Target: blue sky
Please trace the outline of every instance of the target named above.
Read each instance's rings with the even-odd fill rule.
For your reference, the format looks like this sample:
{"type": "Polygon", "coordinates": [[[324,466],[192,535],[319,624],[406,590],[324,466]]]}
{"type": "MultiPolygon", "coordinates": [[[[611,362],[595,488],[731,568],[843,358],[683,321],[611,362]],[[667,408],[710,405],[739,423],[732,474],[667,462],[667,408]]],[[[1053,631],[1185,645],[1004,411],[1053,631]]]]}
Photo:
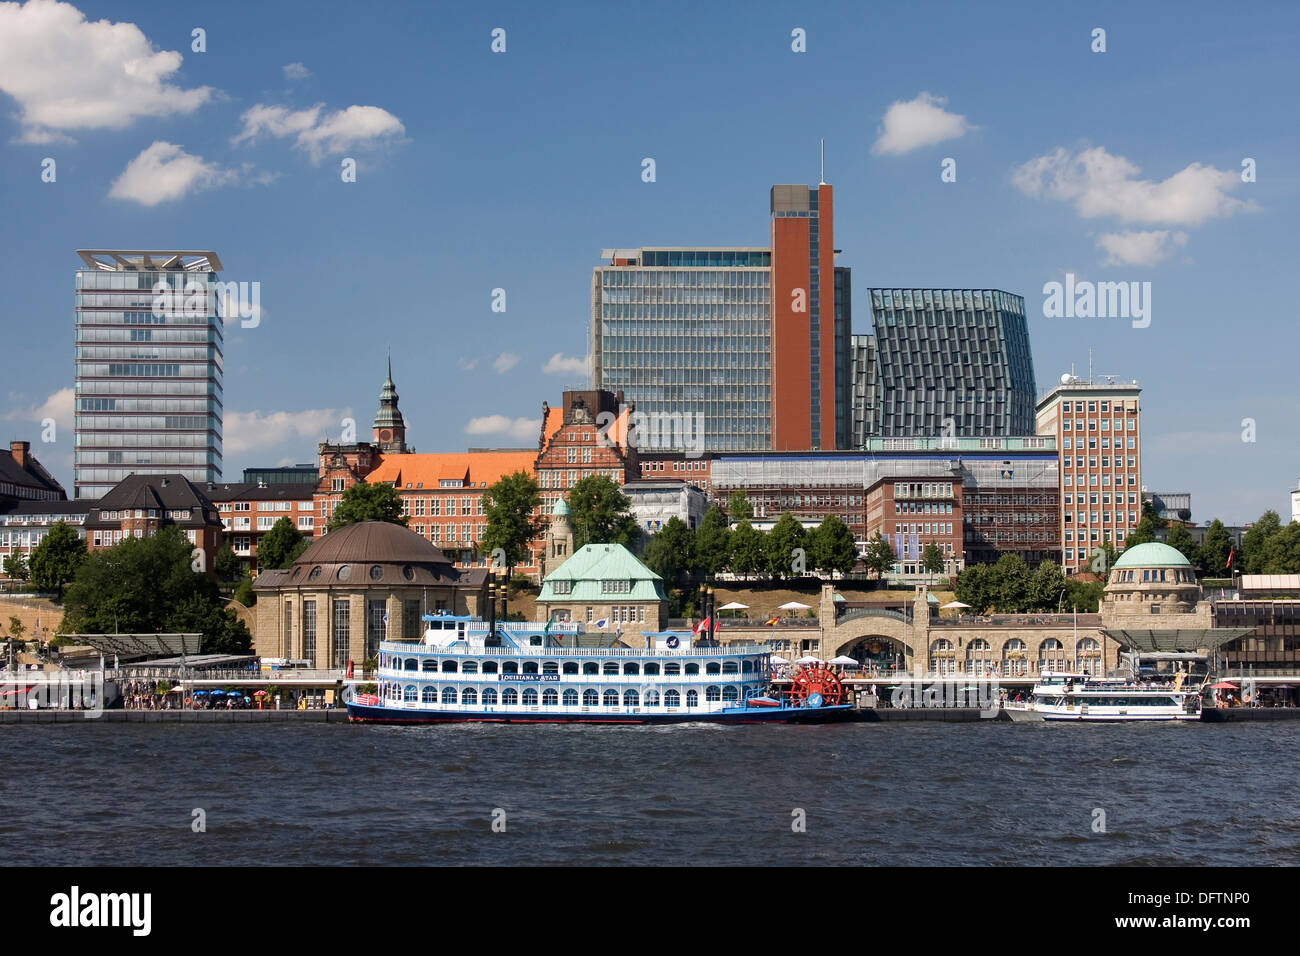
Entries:
{"type": "Polygon", "coordinates": [[[818,181],[818,138],[826,138],[826,179],[836,187],[836,244],[854,271],[856,332],[869,331],[869,286],[999,287],[1025,296],[1040,393],[1073,365],[1140,381],[1144,390],[1144,483],[1154,490],[1191,491],[1196,519],[1254,520],[1266,507],[1284,512],[1300,469],[1294,285],[1299,143],[1295,118],[1297,11],[1293,4],[728,4],[228,4],[194,7],[0,2],[0,279],[6,288],[0,318],[0,416],[7,436],[38,441],[43,416],[67,422],[54,445],[35,449],[70,489],[75,248],[214,248],[230,280],[260,281],[263,316],[257,328],[226,328],[226,478],[250,465],[312,460],[316,443],[352,414],[367,435],[390,347],[410,439],[422,452],[533,444],[542,400],[555,401],[587,350],[590,275],[604,246],[767,244],[769,185],[818,181]],[[1151,325],[1138,329],[1126,318],[1043,318],[1043,285],[1070,272],[1087,281],[1151,282],[1151,325]],[[341,182],[342,158],[357,160],[357,182],[341,182]],[[943,159],[956,159],[957,182],[940,182],[943,159]],[[655,158],[656,182],[641,181],[642,158],[655,158]],[[491,311],[492,289],[506,289],[506,312],[491,311]],[[506,29],[506,53],[489,50],[496,27],[506,29]],[[56,160],[56,182],[40,181],[44,158],[56,160]],[[1241,182],[1243,158],[1255,159],[1256,182],[1241,182]],[[806,30],[806,53],[791,51],[793,29],[806,30]],[[191,50],[193,28],[206,30],[206,52],[191,50]],[[1105,29],[1106,52],[1091,52],[1095,27],[1105,29]],[[1243,419],[1254,419],[1255,442],[1242,441],[1243,419]]]}

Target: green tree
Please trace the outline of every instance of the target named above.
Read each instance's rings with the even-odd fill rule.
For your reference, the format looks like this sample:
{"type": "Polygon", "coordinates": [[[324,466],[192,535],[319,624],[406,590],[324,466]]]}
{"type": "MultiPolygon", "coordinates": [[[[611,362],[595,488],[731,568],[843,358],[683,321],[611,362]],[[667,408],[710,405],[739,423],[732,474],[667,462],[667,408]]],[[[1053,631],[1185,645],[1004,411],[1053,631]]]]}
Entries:
{"type": "Polygon", "coordinates": [[[789,512],[785,512],[768,533],[765,541],[766,569],[773,578],[778,580],[784,576],[792,576],[794,572],[792,568],[796,550],[803,547],[805,536],[803,525],[789,512]]]}
{"type": "MultiPolygon", "coordinates": [[[[1166,519],[1160,518],[1154,504],[1148,500],[1143,500],[1141,515],[1138,525],[1126,538],[1126,547],[1131,547],[1138,544],[1152,542],[1157,540],[1156,532],[1165,528],[1168,523],[1166,519]]],[[[1112,565],[1108,563],[1106,567],[1107,572],[1112,565]]]]}
{"type": "Polygon", "coordinates": [[[694,562],[694,534],[684,522],[675,516],[670,518],[663,528],[650,538],[646,548],[645,564],[663,579],[667,587],[677,587],[681,581],[682,576],[690,570],[694,562]]]}
{"type": "Polygon", "coordinates": [[[1221,520],[1215,518],[1207,529],[1200,551],[1201,560],[1208,575],[1212,577],[1226,575],[1229,570],[1227,566],[1228,558],[1233,549],[1234,541],[1221,520]]]}
{"type": "Polygon", "coordinates": [[[1174,523],[1168,527],[1165,544],[1179,551],[1195,567],[1201,560],[1199,548],[1186,527],[1180,523],[1174,523]]]}
{"type": "Polygon", "coordinates": [[[1268,538],[1264,545],[1264,552],[1261,570],[1263,574],[1289,575],[1300,573],[1300,523],[1293,521],[1268,538]]]}
{"type": "MultiPolygon", "coordinates": [[[[1104,579],[1108,577],[1110,571],[1118,559],[1120,554],[1115,545],[1108,536],[1104,536],[1099,546],[1090,550],[1088,557],[1089,562],[1087,570],[1104,579]]],[[[1133,544],[1129,540],[1126,544],[1133,544]]]]}
{"type": "Polygon", "coordinates": [[[1099,580],[1093,581],[1087,581],[1081,580],[1076,577],[1069,577],[1067,581],[1067,592],[1064,603],[1066,612],[1076,609],[1083,613],[1096,613],[1099,609],[1099,605],[1105,590],[1105,583],[1099,580]]]}
{"type": "Polygon", "coordinates": [[[243,571],[242,563],[229,544],[223,544],[215,553],[213,565],[214,572],[219,580],[225,582],[234,581],[242,575],[243,571]]]}
{"type": "Polygon", "coordinates": [[[253,607],[256,602],[256,596],[252,584],[251,578],[246,576],[239,583],[233,595],[234,600],[246,607],[253,607]]]}
{"type": "Polygon", "coordinates": [[[922,552],[920,560],[921,567],[932,575],[942,572],[945,567],[945,553],[932,541],[926,545],[922,552]]]}
{"type": "Polygon", "coordinates": [[[23,555],[16,552],[5,557],[2,567],[4,575],[11,580],[27,581],[29,577],[30,572],[23,555]]]}
{"type": "Polygon", "coordinates": [[[1060,567],[1053,562],[1045,561],[1033,573],[1030,582],[1029,598],[1027,608],[1031,610],[1039,610],[1055,612],[1063,605],[1062,596],[1067,589],[1065,577],[1060,567]]]}
{"type": "Polygon", "coordinates": [[[764,539],[765,535],[753,528],[748,520],[741,520],[730,535],[729,564],[731,572],[744,576],[755,574],[766,567],[766,552],[764,539]]]}
{"type": "Polygon", "coordinates": [[[482,549],[490,556],[499,549],[503,553],[506,572],[512,572],[515,566],[528,563],[530,556],[529,544],[545,530],[546,521],[538,512],[542,500],[536,478],[523,471],[518,471],[500,479],[485,491],[483,498],[486,523],[481,542],[482,549]]]}
{"type": "Polygon", "coordinates": [[[63,620],[58,630],[68,633],[159,633],[196,632],[204,634],[203,652],[247,653],[252,641],[247,630],[221,602],[217,585],[209,576],[191,569],[191,545],[181,531],[173,526],[166,526],[148,538],[129,538],[110,548],[96,551],[84,560],[66,591],[63,620]]]}
{"type": "Polygon", "coordinates": [[[732,523],[738,524],[742,521],[752,521],[753,515],[753,509],[744,489],[737,489],[732,491],[728,502],[727,513],[732,523]]]}
{"type": "Polygon", "coordinates": [[[406,526],[407,520],[402,514],[402,498],[395,486],[387,482],[358,482],[345,490],[328,526],[329,532],[351,524],[367,521],[380,521],[406,526]]]}
{"type": "Polygon", "coordinates": [[[1023,560],[1018,555],[1011,553],[1004,553],[992,567],[990,582],[994,610],[1002,612],[1016,612],[1026,610],[1029,602],[1031,573],[1023,560]]]}
{"type": "Polygon", "coordinates": [[[57,599],[61,599],[65,588],[74,577],[78,569],[88,556],[85,542],[67,522],[58,521],[31,554],[30,565],[32,581],[41,590],[54,591],[57,599]]]}
{"type": "Polygon", "coordinates": [[[9,631],[13,641],[17,643],[22,643],[25,627],[21,620],[16,616],[9,617],[9,631]]]}
{"type": "Polygon", "coordinates": [[[568,501],[575,549],[594,543],[616,543],[631,548],[635,545],[641,531],[630,511],[630,502],[614,480],[604,475],[591,475],[577,481],[570,491],[568,501]]]}
{"type": "Polygon", "coordinates": [[[259,541],[257,547],[258,570],[289,568],[311,542],[296,528],[290,517],[281,517],[259,541]]]}
{"type": "Polygon", "coordinates": [[[1261,574],[1266,561],[1266,545],[1269,539],[1281,530],[1280,520],[1276,511],[1268,510],[1245,531],[1242,537],[1242,554],[1237,557],[1241,559],[1241,569],[1245,574],[1261,574]]]}
{"type": "Polygon", "coordinates": [[[875,536],[868,544],[863,560],[868,571],[874,571],[878,579],[891,570],[898,560],[893,547],[878,530],[875,536]]]}
{"type": "Polygon", "coordinates": [[[807,534],[805,547],[808,553],[808,562],[811,567],[827,572],[838,571],[846,574],[851,572],[857,559],[857,549],[855,540],[848,526],[837,515],[827,515],[818,527],[807,534]]]}
{"type": "Polygon", "coordinates": [[[974,564],[966,567],[958,574],[955,589],[956,599],[970,606],[974,613],[981,614],[987,611],[993,604],[993,594],[991,586],[992,565],[984,564],[974,564]]]}
{"type": "Polygon", "coordinates": [[[731,533],[727,515],[720,507],[714,506],[707,511],[695,533],[693,571],[702,578],[709,579],[728,566],[731,533]]]}

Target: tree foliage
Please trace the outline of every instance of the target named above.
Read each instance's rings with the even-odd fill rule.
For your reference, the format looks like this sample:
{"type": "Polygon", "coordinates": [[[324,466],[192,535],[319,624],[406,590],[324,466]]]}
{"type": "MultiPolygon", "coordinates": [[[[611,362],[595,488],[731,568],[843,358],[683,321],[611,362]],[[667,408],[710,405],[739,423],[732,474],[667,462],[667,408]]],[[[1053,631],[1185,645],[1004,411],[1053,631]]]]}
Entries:
{"type": "Polygon", "coordinates": [[[1180,523],[1173,523],[1168,528],[1165,543],[1169,546],[1179,551],[1194,567],[1201,562],[1200,550],[1186,526],[1180,523]]]}
{"type": "Polygon", "coordinates": [[[1228,570],[1227,565],[1228,558],[1234,547],[1234,540],[1221,520],[1215,518],[1208,527],[1200,549],[1200,557],[1207,574],[1213,576],[1225,574],[1228,570]]]}
{"type": "MultiPolygon", "coordinates": [[[[979,564],[968,566],[958,575],[955,588],[957,600],[970,605],[974,613],[1020,613],[1038,611],[1054,613],[1071,608],[1074,594],[1101,594],[1104,586],[1101,582],[1090,582],[1095,588],[1087,589],[1090,583],[1066,578],[1056,563],[1045,562],[1032,572],[1018,555],[1004,554],[996,564],[979,564]]],[[[1095,597],[1091,603],[1096,610],[1095,597]]]]}
{"type": "Polygon", "coordinates": [[[753,528],[748,520],[741,520],[730,536],[730,569],[733,573],[745,576],[754,574],[766,568],[766,552],[762,533],[753,528]]]}
{"type": "MultiPolygon", "coordinates": [[[[1165,528],[1169,521],[1160,517],[1152,501],[1144,500],[1142,504],[1141,516],[1137,526],[1127,537],[1125,543],[1126,547],[1131,547],[1138,544],[1152,542],[1157,540],[1156,532],[1165,528]]],[[[1107,570],[1112,566],[1108,563],[1107,570]]]]}
{"type": "Polygon", "coordinates": [[[534,477],[522,470],[503,477],[487,489],[483,497],[486,524],[480,545],[489,556],[499,548],[503,553],[506,569],[510,572],[516,565],[527,564],[530,557],[529,544],[545,530],[546,521],[537,511],[541,503],[538,483],[534,477]]]}
{"type": "Polygon", "coordinates": [[[65,588],[73,579],[78,569],[87,558],[87,550],[85,542],[67,522],[60,521],[55,523],[49,532],[31,554],[30,569],[32,582],[41,590],[54,591],[57,597],[61,599],[65,588]]]}
{"type": "Polygon", "coordinates": [[[223,544],[216,552],[214,556],[213,567],[214,572],[219,580],[225,582],[234,581],[242,575],[244,566],[229,544],[223,544]]]}
{"type": "Polygon", "coordinates": [[[591,475],[577,481],[570,491],[568,501],[575,548],[595,543],[616,543],[632,548],[641,534],[635,518],[630,514],[630,502],[614,480],[604,475],[591,475]]]}
{"type": "Polygon", "coordinates": [[[1269,539],[1281,530],[1280,520],[1277,512],[1269,509],[1245,531],[1242,537],[1242,553],[1239,557],[1242,571],[1247,574],[1258,574],[1265,573],[1264,568],[1268,559],[1266,545],[1269,539]]]}
{"type": "Polygon", "coordinates": [[[30,572],[23,554],[16,552],[5,557],[2,566],[3,573],[8,579],[24,581],[28,580],[30,572]]]}
{"type": "Polygon", "coordinates": [[[344,491],[328,525],[328,530],[333,531],[351,524],[367,521],[381,521],[406,526],[408,520],[402,514],[402,497],[392,484],[385,482],[357,482],[344,491]]]}
{"type": "Polygon", "coordinates": [[[945,566],[945,555],[935,542],[929,542],[923,550],[920,559],[920,565],[927,573],[936,574],[942,572],[945,566]]]}
{"type": "Polygon", "coordinates": [[[257,556],[259,570],[288,568],[312,542],[295,527],[293,520],[288,517],[281,517],[259,541],[257,547],[257,556]]]}
{"type": "Polygon", "coordinates": [[[795,574],[792,567],[795,557],[795,549],[803,548],[805,533],[803,526],[790,512],[785,512],[766,536],[764,543],[766,555],[766,569],[774,580],[795,574]]]}
{"type": "Polygon", "coordinates": [[[661,529],[650,538],[646,548],[645,564],[663,579],[666,587],[677,587],[684,575],[692,569],[694,562],[694,532],[678,517],[672,516],[661,529]]]}
{"type": "Polygon", "coordinates": [[[727,515],[720,507],[714,506],[707,511],[695,533],[693,571],[702,578],[707,580],[728,567],[731,532],[727,515]]]}
{"type": "Polygon", "coordinates": [[[743,521],[752,521],[753,515],[753,508],[744,489],[737,489],[732,491],[728,502],[727,513],[732,523],[738,524],[743,521]]]}
{"type": "Polygon", "coordinates": [[[867,570],[875,573],[879,578],[890,571],[898,560],[891,543],[878,531],[875,536],[868,544],[863,560],[867,570]]]}
{"type": "Polygon", "coordinates": [[[203,634],[203,653],[247,653],[252,643],[248,630],[221,602],[216,584],[208,575],[191,570],[191,545],[179,529],[167,525],[148,538],[128,538],[111,548],[95,551],[81,564],[66,593],[63,620],[58,630],[69,633],[166,633],[198,632],[203,634]]]}
{"type": "Polygon", "coordinates": [[[846,524],[837,515],[827,515],[817,528],[807,534],[805,546],[808,554],[808,563],[810,567],[826,572],[838,571],[846,574],[852,571],[857,559],[857,547],[852,533],[846,524]]]}

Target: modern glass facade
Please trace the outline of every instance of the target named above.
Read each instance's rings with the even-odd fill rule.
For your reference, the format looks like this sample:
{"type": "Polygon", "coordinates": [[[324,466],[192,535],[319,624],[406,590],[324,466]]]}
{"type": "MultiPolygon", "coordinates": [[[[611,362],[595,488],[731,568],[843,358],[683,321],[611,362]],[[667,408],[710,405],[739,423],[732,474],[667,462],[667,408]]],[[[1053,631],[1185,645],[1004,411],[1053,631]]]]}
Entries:
{"type": "Polygon", "coordinates": [[[870,335],[852,335],[850,348],[851,366],[849,374],[850,386],[849,408],[850,412],[850,437],[844,448],[864,449],[873,437],[877,436],[877,414],[876,409],[878,374],[875,337],[870,335]]]}
{"type": "Polygon", "coordinates": [[[618,264],[596,268],[592,279],[593,387],[624,392],[640,413],[703,416],[703,450],[764,450],[771,445],[770,251],[753,249],[646,249],[619,251],[613,258],[618,264]]]}
{"type": "Polygon", "coordinates": [[[220,264],[213,253],[81,253],[89,268],[75,273],[76,372],[74,485],[76,498],[99,498],[130,474],[180,474],[197,483],[220,479],[222,462],[222,323],[210,294],[166,301],[156,309],[155,283],[165,279],[170,289],[184,289],[187,283],[199,283],[206,291],[215,280],[220,264]]]}
{"type": "Polygon", "coordinates": [[[883,436],[916,436],[954,434],[958,436],[1006,436],[1034,434],[1036,390],[1023,297],[996,290],[945,289],[870,289],[878,362],[876,401],[878,433],[883,436]]]}

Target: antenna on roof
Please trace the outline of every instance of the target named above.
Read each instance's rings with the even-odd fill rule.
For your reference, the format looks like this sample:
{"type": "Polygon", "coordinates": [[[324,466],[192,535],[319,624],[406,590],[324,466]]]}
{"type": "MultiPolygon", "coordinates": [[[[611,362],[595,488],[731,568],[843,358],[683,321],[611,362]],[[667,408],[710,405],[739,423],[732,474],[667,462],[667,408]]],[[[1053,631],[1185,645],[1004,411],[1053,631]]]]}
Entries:
{"type": "Polygon", "coordinates": [[[820,184],[825,186],[824,169],[824,138],[822,138],[820,142],[821,143],[820,152],[821,159],[820,160],[820,184]]]}

